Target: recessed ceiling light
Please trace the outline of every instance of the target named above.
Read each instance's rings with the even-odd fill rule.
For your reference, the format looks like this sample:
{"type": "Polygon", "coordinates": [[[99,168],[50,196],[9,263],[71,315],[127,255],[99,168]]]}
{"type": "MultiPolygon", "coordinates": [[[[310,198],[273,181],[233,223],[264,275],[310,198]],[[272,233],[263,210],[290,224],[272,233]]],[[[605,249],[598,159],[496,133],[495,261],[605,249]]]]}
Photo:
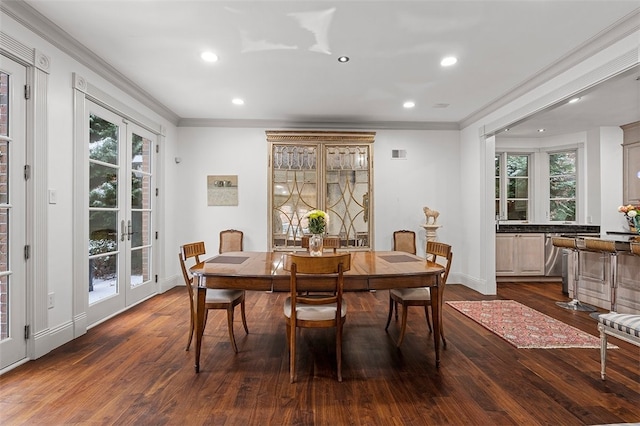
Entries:
{"type": "Polygon", "coordinates": [[[209,62],[215,62],[218,60],[218,56],[212,52],[210,51],[206,51],[201,54],[201,57],[204,61],[209,62]]]}
{"type": "Polygon", "coordinates": [[[576,97],[571,99],[567,102],[569,103],[573,103],[577,102],[582,98],[578,97],[576,97]]]}
{"type": "Polygon", "coordinates": [[[453,64],[457,63],[457,58],[452,56],[450,56],[442,59],[440,64],[445,67],[448,66],[455,65],[453,64]]]}
{"type": "Polygon", "coordinates": [[[415,107],[415,102],[411,101],[407,101],[403,103],[403,107],[409,109],[415,107]]]}
{"type": "Polygon", "coordinates": [[[232,101],[233,104],[238,105],[243,105],[244,103],[244,101],[242,99],[238,98],[234,98],[232,101]]]}
{"type": "Polygon", "coordinates": [[[505,127],[504,132],[509,132],[510,130],[510,128],[506,128],[505,127]]]}
{"type": "Polygon", "coordinates": [[[546,129],[542,128],[538,129],[538,133],[539,131],[540,133],[545,132],[546,129]]]}
{"type": "Polygon", "coordinates": [[[351,59],[347,56],[341,56],[339,57],[338,58],[338,62],[345,63],[349,61],[351,59]]]}

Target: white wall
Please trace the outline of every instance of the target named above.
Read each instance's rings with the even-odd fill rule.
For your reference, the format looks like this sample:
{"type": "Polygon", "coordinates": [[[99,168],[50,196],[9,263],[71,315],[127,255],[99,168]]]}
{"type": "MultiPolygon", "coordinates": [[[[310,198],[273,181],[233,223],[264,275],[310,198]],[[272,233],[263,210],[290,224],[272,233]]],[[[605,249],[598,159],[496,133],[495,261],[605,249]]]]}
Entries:
{"type": "MultiPolygon", "coordinates": [[[[264,129],[246,128],[215,128],[194,127],[177,129],[180,142],[176,155],[181,158],[181,163],[171,166],[177,170],[177,201],[185,220],[178,220],[178,233],[175,249],[177,253],[179,245],[189,241],[204,240],[209,253],[216,253],[219,242],[218,231],[228,228],[241,229],[245,235],[245,250],[261,251],[270,249],[267,238],[268,172],[268,145],[264,129]],[[238,175],[239,195],[239,206],[207,206],[206,176],[220,174],[238,175]]],[[[416,131],[378,130],[373,145],[374,171],[373,207],[375,216],[374,247],[378,250],[391,250],[393,230],[408,229],[416,231],[420,253],[424,254],[425,233],[421,225],[426,221],[422,209],[426,205],[440,212],[438,236],[440,240],[452,244],[456,248],[463,240],[457,227],[462,210],[460,200],[450,194],[459,194],[459,144],[457,131],[416,131]],[[408,157],[402,160],[391,159],[391,149],[405,149],[408,157]]],[[[450,282],[455,278],[456,263],[452,267],[450,282]]]]}
{"type": "MultiPolygon", "coordinates": [[[[73,147],[74,137],[72,73],[78,73],[98,88],[150,119],[166,128],[166,138],[163,148],[168,152],[172,152],[176,139],[176,127],[75,60],[3,13],[1,13],[2,31],[26,46],[36,49],[51,59],[48,77],[47,112],[48,157],[47,162],[47,188],[57,191],[57,204],[48,204],[47,217],[47,234],[48,239],[46,276],[48,293],[55,292],[55,307],[45,312],[48,319],[48,329],[36,331],[42,334],[42,342],[49,348],[36,348],[37,353],[42,354],[68,341],[73,335],[73,311],[73,299],[74,289],[73,276],[72,237],[74,233],[73,212],[72,205],[74,197],[73,189],[74,163],[73,147]]],[[[173,210],[175,190],[171,189],[163,197],[159,207],[167,223],[175,222],[173,210]]],[[[159,276],[165,279],[164,266],[169,260],[162,245],[159,276]]],[[[171,250],[170,261],[175,263],[175,255],[171,250]]],[[[166,166],[162,163],[158,171],[162,173],[166,166]]],[[[166,174],[171,180],[171,173],[166,174]]],[[[164,230],[160,230],[162,236],[164,230]]]]}

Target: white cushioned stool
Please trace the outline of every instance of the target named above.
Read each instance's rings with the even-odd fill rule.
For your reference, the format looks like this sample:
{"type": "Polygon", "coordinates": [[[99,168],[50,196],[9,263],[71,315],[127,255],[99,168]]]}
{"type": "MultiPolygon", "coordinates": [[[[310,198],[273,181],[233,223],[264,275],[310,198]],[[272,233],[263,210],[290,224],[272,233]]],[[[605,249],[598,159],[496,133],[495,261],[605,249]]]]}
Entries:
{"type": "Polygon", "coordinates": [[[601,341],[600,356],[601,354],[601,379],[605,379],[607,341],[607,334],[640,347],[640,315],[634,314],[622,314],[611,312],[606,314],[602,314],[598,316],[598,329],[600,333],[601,341]]]}

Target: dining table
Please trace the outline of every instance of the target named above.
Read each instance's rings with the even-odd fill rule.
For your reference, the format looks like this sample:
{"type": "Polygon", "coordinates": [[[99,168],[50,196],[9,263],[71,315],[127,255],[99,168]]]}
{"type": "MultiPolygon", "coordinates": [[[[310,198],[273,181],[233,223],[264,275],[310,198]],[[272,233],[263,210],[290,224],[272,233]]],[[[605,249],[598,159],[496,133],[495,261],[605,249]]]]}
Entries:
{"type": "MultiPolygon", "coordinates": [[[[289,252],[258,252],[243,251],[239,252],[228,252],[213,257],[196,264],[190,268],[196,289],[194,293],[196,342],[195,347],[195,373],[200,372],[200,358],[205,322],[205,301],[207,288],[225,288],[255,291],[283,292],[290,291],[290,273],[283,269],[285,256],[289,252]]],[[[343,274],[344,291],[365,291],[401,288],[430,287],[433,322],[433,333],[436,368],[440,363],[440,326],[442,319],[442,274],[445,268],[439,264],[409,253],[396,251],[351,251],[351,268],[343,274]]],[[[332,285],[327,276],[315,276],[310,274],[298,278],[298,290],[303,291],[320,291],[330,289],[332,285]]],[[[326,252],[323,256],[332,256],[326,252]]]]}

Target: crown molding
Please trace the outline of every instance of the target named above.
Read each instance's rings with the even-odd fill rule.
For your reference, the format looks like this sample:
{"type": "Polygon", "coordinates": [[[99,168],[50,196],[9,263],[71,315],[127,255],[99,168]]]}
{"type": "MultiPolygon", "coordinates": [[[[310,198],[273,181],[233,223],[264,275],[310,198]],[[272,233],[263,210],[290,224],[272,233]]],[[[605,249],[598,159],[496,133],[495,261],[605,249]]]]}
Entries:
{"type": "Polygon", "coordinates": [[[268,120],[222,119],[192,118],[183,118],[178,121],[177,127],[203,127],[254,128],[272,128],[305,129],[313,128],[318,129],[364,129],[368,130],[373,128],[383,130],[452,130],[456,131],[461,130],[457,122],[421,122],[399,121],[360,121],[356,122],[324,121],[302,121],[268,120]]]}
{"type": "Polygon", "coordinates": [[[98,56],[33,8],[21,0],[0,1],[0,10],[8,15],[27,28],[99,75],[107,81],[125,92],[159,115],[175,125],[179,121],[179,116],[98,56]]]}
{"type": "Polygon", "coordinates": [[[632,34],[640,29],[640,7],[586,41],[566,55],[544,68],[531,77],[501,96],[488,103],[459,122],[460,128],[464,128],[506,105],[578,64],[615,43],[632,34]]]}

